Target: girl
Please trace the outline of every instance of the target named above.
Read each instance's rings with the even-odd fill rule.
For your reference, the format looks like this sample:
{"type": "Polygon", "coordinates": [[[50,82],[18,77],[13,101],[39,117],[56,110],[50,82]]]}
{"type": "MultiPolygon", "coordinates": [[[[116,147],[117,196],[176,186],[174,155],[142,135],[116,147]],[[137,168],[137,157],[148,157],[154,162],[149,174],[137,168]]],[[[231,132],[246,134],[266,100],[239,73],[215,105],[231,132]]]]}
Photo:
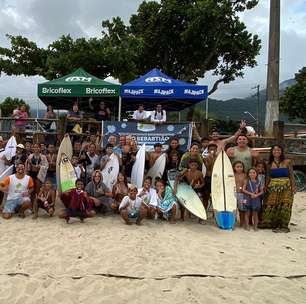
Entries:
{"type": "Polygon", "coordinates": [[[55,209],[55,191],[54,191],[52,183],[50,179],[48,179],[43,185],[40,190],[39,193],[34,201],[33,206],[33,219],[37,219],[38,215],[38,209],[41,208],[45,210],[49,215],[51,217],[53,216],[55,209]]]}
{"type": "Polygon", "coordinates": [[[167,219],[170,217],[170,223],[175,225],[176,221],[176,210],[177,208],[176,203],[176,199],[172,192],[172,190],[170,186],[165,186],[165,183],[161,180],[156,180],[155,185],[158,197],[157,199],[158,201],[158,208],[157,208],[160,215],[167,219]]]}
{"type": "Polygon", "coordinates": [[[114,200],[111,206],[112,210],[117,213],[118,211],[119,206],[123,198],[127,195],[128,195],[128,187],[126,175],[124,173],[120,172],[118,175],[116,184],[113,186],[112,193],[114,200]]]}
{"type": "Polygon", "coordinates": [[[258,174],[255,168],[250,168],[247,173],[248,177],[248,178],[243,187],[243,191],[247,196],[247,207],[248,211],[246,213],[245,222],[246,226],[245,226],[248,231],[249,229],[249,220],[250,214],[252,217],[252,221],[254,229],[256,232],[258,229],[258,213],[260,212],[261,208],[261,196],[264,194],[263,189],[260,185],[259,181],[258,180],[258,174]]]}
{"type": "Polygon", "coordinates": [[[247,207],[246,202],[247,204],[243,191],[243,187],[245,183],[246,179],[245,168],[244,170],[244,165],[241,161],[237,161],[233,163],[233,168],[235,176],[236,187],[237,205],[239,213],[240,225],[240,227],[242,227],[246,228],[245,218],[246,218],[247,207]]]}

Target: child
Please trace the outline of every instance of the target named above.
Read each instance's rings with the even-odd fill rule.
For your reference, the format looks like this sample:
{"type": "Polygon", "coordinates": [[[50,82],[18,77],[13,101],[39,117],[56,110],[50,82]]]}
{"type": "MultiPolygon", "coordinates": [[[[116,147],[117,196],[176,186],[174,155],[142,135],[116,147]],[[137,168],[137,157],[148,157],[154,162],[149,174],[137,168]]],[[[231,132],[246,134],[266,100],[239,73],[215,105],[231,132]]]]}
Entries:
{"type": "Polygon", "coordinates": [[[165,184],[162,180],[158,179],[155,183],[158,199],[158,211],[160,215],[167,219],[170,217],[170,224],[175,224],[176,222],[176,212],[177,208],[176,203],[176,199],[170,186],[165,186],[165,184]]]}
{"type": "Polygon", "coordinates": [[[121,172],[118,174],[117,181],[113,187],[112,191],[112,195],[114,200],[112,204],[111,205],[112,210],[116,213],[118,213],[120,203],[125,196],[128,195],[128,188],[127,179],[124,173],[121,172]]]}
{"type": "Polygon", "coordinates": [[[155,189],[151,187],[152,185],[152,178],[149,176],[147,176],[144,181],[143,186],[143,188],[138,189],[138,194],[136,195],[142,199],[144,204],[147,211],[147,216],[152,219],[155,215],[158,202],[157,201],[157,194],[155,189]]]}
{"type": "Polygon", "coordinates": [[[145,218],[146,214],[146,210],[143,208],[142,203],[142,199],[136,195],[138,191],[136,186],[132,184],[129,188],[128,195],[123,198],[120,204],[119,209],[120,214],[123,219],[127,225],[128,225],[132,224],[130,220],[132,219],[136,219],[136,224],[141,226],[141,222],[143,218],[145,218]]]}
{"type": "Polygon", "coordinates": [[[85,172],[84,167],[80,164],[79,163],[79,159],[76,155],[72,156],[71,162],[77,177],[77,179],[80,179],[84,177],[85,172]]]}
{"type": "Polygon", "coordinates": [[[235,176],[236,188],[237,205],[239,213],[240,225],[240,227],[242,227],[246,228],[245,218],[246,218],[247,207],[246,203],[247,203],[245,196],[243,192],[243,187],[245,183],[246,179],[245,168],[244,170],[244,165],[241,161],[237,161],[233,163],[233,168],[235,176]]]}
{"type": "Polygon", "coordinates": [[[38,215],[38,209],[41,208],[45,210],[49,215],[51,217],[53,216],[55,209],[55,191],[53,190],[53,186],[51,180],[49,179],[45,181],[45,182],[41,188],[39,192],[39,193],[34,201],[33,206],[33,219],[37,219],[38,215]]]}
{"type": "Polygon", "coordinates": [[[153,167],[155,162],[162,153],[162,145],[160,143],[156,143],[155,145],[154,143],[154,151],[150,153],[149,154],[149,168],[152,168],[153,167]]]}
{"type": "Polygon", "coordinates": [[[247,173],[248,177],[248,178],[243,187],[243,191],[247,196],[247,206],[248,210],[246,213],[245,224],[246,222],[246,229],[249,230],[249,224],[248,220],[250,216],[250,212],[251,212],[253,225],[255,231],[259,230],[258,229],[258,213],[260,212],[261,208],[261,196],[264,194],[263,189],[260,185],[257,172],[255,168],[250,168],[247,173]]]}
{"type": "Polygon", "coordinates": [[[68,224],[70,217],[79,217],[82,223],[85,218],[95,217],[95,213],[92,209],[92,203],[87,194],[84,190],[84,185],[83,180],[77,179],[75,183],[76,188],[67,191],[62,193],[61,197],[62,201],[66,208],[66,209],[61,212],[59,217],[65,219],[68,224]]]}
{"type": "MultiPolygon", "coordinates": [[[[202,171],[201,172],[198,168],[198,162],[194,159],[190,159],[188,165],[188,169],[183,170],[177,177],[174,184],[174,193],[176,194],[177,190],[177,186],[180,180],[185,179],[186,181],[193,189],[198,195],[201,200],[202,200],[204,187],[205,183],[202,171]]],[[[181,218],[184,222],[185,218],[185,208],[181,206],[181,218]]],[[[204,206],[205,208],[208,206],[204,206]]]]}
{"type": "Polygon", "coordinates": [[[256,164],[256,170],[258,174],[258,180],[259,182],[261,187],[264,188],[265,186],[265,180],[266,170],[266,166],[264,162],[265,161],[259,160],[258,160],[256,164]]]}

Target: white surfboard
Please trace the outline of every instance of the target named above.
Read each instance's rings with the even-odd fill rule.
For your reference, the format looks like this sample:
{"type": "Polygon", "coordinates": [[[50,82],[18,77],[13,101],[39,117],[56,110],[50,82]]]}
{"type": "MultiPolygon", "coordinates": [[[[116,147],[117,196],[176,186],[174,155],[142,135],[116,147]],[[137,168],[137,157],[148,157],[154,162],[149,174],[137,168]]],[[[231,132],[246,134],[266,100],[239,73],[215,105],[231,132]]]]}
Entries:
{"type": "Polygon", "coordinates": [[[234,172],[229,158],[226,153],[222,150],[218,155],[215,161],[212,173],[211,190],[213,209],[215,210],[217,223],[221,228],[226,229],[232,229],[235,221],[235,217],[234,213],[237,208],[237,202],[235,194],[235,187],[236,189],[235,181],[234,172]]]}
{"type": "Polygon", "coordinates": [[[145,144],[143,144],[136,154],[136,160],[133,166],[131,174],[131,183],[136,185],[138,187],[136,188],[141,188],[143,184],[144,171],[145,165],[145,155],[146,151],[144,150],[146,149],[145,144]]]}
{"type": "Polygon", "coordinates": [[[72,143],[69,136],[65,136],[61,142],[60,146],[59,147],[56,162],[56,177],[57,189],[60,193],[60,165],[62,154],[64,154],[69,158],[67,159],[71,160],[73,153],[72,143]]]}
{"type": "Polygon", "coordinates": [[[2,158],[5,158],[5,151],[4,149],[1,153],[0,151],[0,175],[9,167],[5,164],[5,160],[2,158]]]}
{"type": "Polygon", "coordinates": [[[75,171],[67,155],[63,154],[62,154],[59,167],[60,179],[60,190],[63,192],[75,188],[75,182],[77,178],[76,175],[75,171]]]}
{"type": "Polygon", "coordinates": [[[13,171],[14,165],[9,166],[3,173],[2,171],[2,174],[0,176],[0,182],[6,177],[12,175],[13,173],[13,171]]]}
{"type": "Polygon", "coordinates": [[[16,148],[17,144],[16,139],[14,136],[11,136],[7,143],[5,147],[5,152],[4,154],[7,160],[11,160],[16,154],[16,148]]]}
{"type": "Polygon", "coordinates": [[[112,191],[114,184],[116,183],[119,172],[119,161],[117,156],[113,153],[110,155],[110,159],[106,164],[106,165],[102,171],[103,181],[103,182],[107,187],[110,190],[108,191],[112,191]]]}
{"type": "MultiPolygon", "coordinates": [[[[201,219],[205,220],[207,219],[207,215],[204,207],[202,202],[199,197],[196,193],[192,188],[191,186],[184,182],[180,182],[177,186],[177,191],[176,196],[179,202],[190,212],[194,215],[201,219]]],[[[174,170],[169,170],[168,173],[168,181],[172,189],[174,188],[175,179],[178,173],[178,171],[174,170]]]]}
{"type": "Polygon", "coordinates": [[[154,186],[155,180],[155,179],[159,177],[160,178],[163,176],[166,164],[166,154],[164,153],[157,158],[154,164],[149,170],[146,175],[146,176],[150,176],[152,179],[152,183],[154,186]]]}

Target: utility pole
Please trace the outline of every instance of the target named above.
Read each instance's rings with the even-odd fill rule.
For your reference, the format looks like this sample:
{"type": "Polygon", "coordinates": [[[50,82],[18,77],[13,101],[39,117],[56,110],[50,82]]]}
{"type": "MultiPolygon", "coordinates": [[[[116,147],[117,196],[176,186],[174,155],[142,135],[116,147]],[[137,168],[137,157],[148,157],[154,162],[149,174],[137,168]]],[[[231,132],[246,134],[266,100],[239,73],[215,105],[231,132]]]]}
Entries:
{"type": "Polygon", "coordinates": [[[265,133],[268,137],[273,135],[273,122],[279,120],[279,69],[280,47],[280,0],[270,0],[270,18],[269,41],[268,70],[267,81],[267,101],[266,106],[265,129],[265,133]]]}
{"type": "Polygon", "coordinates": [[[261,135],[261,125],[260,121],[261,123],[260,114],[260,86],[258,83],[258,85],[252,88],[253,89],[257,89],[257,94],[256,92],[257,100],[257,114],[256,127],[257,131],[256,129],[258,135],[261,135]]]}

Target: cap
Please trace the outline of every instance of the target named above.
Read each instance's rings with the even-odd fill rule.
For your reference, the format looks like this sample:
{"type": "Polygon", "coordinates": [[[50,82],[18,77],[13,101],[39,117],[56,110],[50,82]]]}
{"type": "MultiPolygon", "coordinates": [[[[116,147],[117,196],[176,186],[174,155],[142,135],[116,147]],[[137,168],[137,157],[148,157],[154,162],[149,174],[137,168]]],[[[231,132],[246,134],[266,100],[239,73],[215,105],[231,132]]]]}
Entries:
{"type": "Polygon", "coordinates": [[[22,144],[18,144],[16,147],[18,148],[25,149],[25,146],[22,144]]]}
{"type": "Polygon", "coordinates": [[[0,141],[3,141],[3,137],[1,135],[0,137],[0,141]]]}

